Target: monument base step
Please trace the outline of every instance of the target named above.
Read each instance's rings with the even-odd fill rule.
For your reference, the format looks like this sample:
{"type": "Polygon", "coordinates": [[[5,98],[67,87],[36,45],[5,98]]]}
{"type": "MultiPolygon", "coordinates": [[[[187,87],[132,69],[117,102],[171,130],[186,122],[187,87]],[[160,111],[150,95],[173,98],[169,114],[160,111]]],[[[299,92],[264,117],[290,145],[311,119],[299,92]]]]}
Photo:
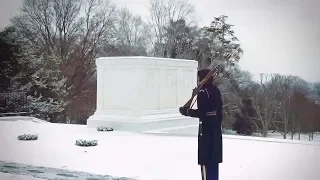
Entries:
{"type": "Polygon", "coordinates": [[[92,128],[96,128],[100,126],[104,126],[111,127],[116,131],[123,131],[142,132],[155,130],[159,129],[179,127],[183,126],[198,125],[198,119],[196,118],[192,118],[179,115],[173,116],[175,115],[168,116],[162,115],[137,118],[129,118],[112,116],[104,115],[93,115],[88,119],[87,123],[87,127],[92,128]]]}

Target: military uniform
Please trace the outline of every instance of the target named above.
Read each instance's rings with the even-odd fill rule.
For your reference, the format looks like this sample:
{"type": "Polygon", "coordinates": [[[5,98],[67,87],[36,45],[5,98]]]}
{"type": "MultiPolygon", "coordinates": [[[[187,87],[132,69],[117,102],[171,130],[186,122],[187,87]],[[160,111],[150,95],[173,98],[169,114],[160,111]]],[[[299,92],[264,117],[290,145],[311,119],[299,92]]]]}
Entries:
{"type": "MultiPolygon", "coordinates": [[[[221,127],[222,115],[222,99],[220,90],[216,86],[212,84],[212,78],[208,80],[208,81],[199,92],[197,96],[197,101],[198,109],[186,109],[182,107],[179,109],[181,114],[199,119],[198,144],[198,164],[201,165],[202,179],[205,180],[218,180],[219,163],[222,163],[222,131],[221,127]]],[[[206,69],[204,70],[198,71],[198,77],[200,82],[205,76],[210,71],[206,69]]]]}

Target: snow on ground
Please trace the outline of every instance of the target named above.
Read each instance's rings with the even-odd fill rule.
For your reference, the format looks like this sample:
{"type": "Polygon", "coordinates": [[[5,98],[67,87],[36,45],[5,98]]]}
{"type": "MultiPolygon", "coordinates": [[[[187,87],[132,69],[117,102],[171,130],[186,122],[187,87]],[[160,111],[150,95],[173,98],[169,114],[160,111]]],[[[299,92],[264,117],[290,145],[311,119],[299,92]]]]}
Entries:
{"type": "MultiPolygon", "coordinates": [[[[189,125],[181,125],[177,127],[161,128],[162,129],[150,130],[144,132],[146,133],[167,134],[183,135],[190,136],[196,136],[198,132],[198,122],[197,124],[189,125]]],[[[262,138],[263,140],[268,140],[275,141],[270,139],[270,138],[275,139],[279,139],[279,141],[282,141],[283,137],[283,135],[281,133],[269,131],[268,134],[267,139],[266,138],[262,138]]],[[[314,142],[319,142],[320,144],[320,132],[316,132],[315,134],[314,132],[314,139],[311,141],[314,142]]],[[[307,134],[300,134],[300,141],[309,141],[309,135],[307,134]]],[[[299,136],[297,132],[293,137],[293,140],[299,140],[299,136]]],[[[237,135],[235,131],[230,130],[226,130],[229,131],[227,132],[233,135],[237,135]]],[[[258,134],[254,134],[254,138],[251,138],[252,139],[261,139],[261,138],[257,138],[255,137],[260,137],[262,136],[258,134]]],[[[291,140],[291,133],[287,134],[287,140],[291,140]]],[[[249,138],[251,137],[245,136],[247,137],[241,137],[244,138],[249,138]]],[[[303,143],[305,142],[300,142],[303,143]]]]}
{"type": "MultiPolygon", "coordinates": [[[[138,180],[136,179],[132,179],[120,177],[114,177],[106,175],[101,175],[83,172],[72,171],[63,169],[53,168],[44,167],[38,166],[34,166],[22,164],[11,163],[0,161],[0,172],[10,174],[25,176],[28,176],[25,178],[37,177],[35,178],[54,180],[108,180],[138,180]]],[[[1,174],[0,177],[1,179],[1,174]]]]}
{"type": "Polygon", "coordinates": [[[29,121],[41,123],[50,123],[44,120],[39,119],[34,117],[28,116],[7,116],[3,117],[0,117],[0,121],[29,121]]]}
{"type": "MultiPolygon", "coordinates": [[[[126,132],[98,132],[94,129],[90,129],[85,126],[18,121],[12,122],[4,121],[0,123],[0,160],[2,161],[48,167],[87,172],[96,174],[127,177],[138,178],[142,180],[201,180],[200,169],[197,163],[197,137],[191,137],[165,136],[159,135],[150,135],[126,132]],[[76,139],[98,140],[99,145],[95,147],[79,147],[75,146],[76,139]],[[26,133],[34,133],[39,134],[39,140],[27,142],[17,140],[17,136],[26,133]]],[[[220,179],[225,180],[288,180],[320,180],[320,147],[318,143],[314,145],[285,143],[245,140],[238,137],[225,136],[224,141],[224,161],[220,166],[220,179]]]]}
{"type": "MultiPolygon", "coordinates": [[[[268,138],[274,138],[283,139],[283,135],[280,133],[276,133],[278,132],[272,133],[271,130],[268,134],[268,138]]],[[[314,136],[312,141],[315,142],[320,142],[320,133],[315,131],[314,136]]],[[[307,134],[300,134],[300,140],[303,141],[309,141],[309,135],[307,134]]],[[[293,136],[293,140],[297,140],[299,139],[299,135],[298,134],[294,134],[293,136]]],[[[291,140],[291,134],[289,133],[286,138],[289,140],[291,140]]]]}
{"type": "Polygon", "coordinates": [[[42,179],[29,176],[21,175],[12,174],[4,173],[0,172],[0,179],[3,180],[44,180],[42,179]]]}

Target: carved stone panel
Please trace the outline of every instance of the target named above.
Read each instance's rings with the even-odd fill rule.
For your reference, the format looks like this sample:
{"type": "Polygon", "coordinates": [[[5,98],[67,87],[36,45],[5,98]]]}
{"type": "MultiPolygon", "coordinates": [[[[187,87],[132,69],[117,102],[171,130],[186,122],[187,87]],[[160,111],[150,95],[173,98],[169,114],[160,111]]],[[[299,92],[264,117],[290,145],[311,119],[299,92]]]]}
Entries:
{"type": "Polygon", "coordinates": [[[174,78],[172,73],[170,73],[166,75],[166,83],[167,87],[172,87],[174,84],[174,78]]]}
{"type": "Polygon", "coordinates": [[[155,85],[157,81],[157,73],[158,73],[157,69],[146,69],[145,77],[146,79],[146,87],[149,88],[155,88],[155,85]]]}
{"type": "Polygon", "coordinates": [[[182,73],[181,77],[182,79],[182,87],[187,88],[192,88],[193,80],[193,71],[191,70],[183,70],[182,73]]]}
{"type": "Polygon", "coordinates": [[[145,88],[142,95],[144,99],[143,104],[143,108],[144,106],[146,110],[154,110],[159,109],[159,72],[158,68],[148,68],[146,69],[145,70],[144,78],[145,80],[145,88]]]}
{"type": "Polygon", "coordinates": [[[176,108],[177,104],[177,79],[177,69],[161,69],[160,75],[159,80],[160,78],[159,87],[160,85],[159,92],[159,97],[160,109],[167,109],[176,108]]]}

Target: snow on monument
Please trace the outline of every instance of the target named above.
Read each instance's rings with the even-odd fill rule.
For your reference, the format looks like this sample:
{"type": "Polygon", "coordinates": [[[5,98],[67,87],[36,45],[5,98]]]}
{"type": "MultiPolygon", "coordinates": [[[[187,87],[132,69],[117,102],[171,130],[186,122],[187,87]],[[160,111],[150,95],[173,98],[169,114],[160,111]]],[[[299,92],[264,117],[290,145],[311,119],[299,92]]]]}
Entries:
{"type": "Polygon", "coordinates": [[[134,130],[140,126],[145,122],[150,122],[166,120],[177,120],[185,117],[180,115],[177,108],[181,106],[191,97],[192,89],[196,86],[197,76],[197,72],[198,62],[191,60],[172,59],[164,58],[142,57],[136,56],[134,57],[101,57],[96,60],[97,70],[97,109],[93,116],[90,117],[87,122],[88,127],[106,126],[110,126],[117,130],[134,130]]]}

